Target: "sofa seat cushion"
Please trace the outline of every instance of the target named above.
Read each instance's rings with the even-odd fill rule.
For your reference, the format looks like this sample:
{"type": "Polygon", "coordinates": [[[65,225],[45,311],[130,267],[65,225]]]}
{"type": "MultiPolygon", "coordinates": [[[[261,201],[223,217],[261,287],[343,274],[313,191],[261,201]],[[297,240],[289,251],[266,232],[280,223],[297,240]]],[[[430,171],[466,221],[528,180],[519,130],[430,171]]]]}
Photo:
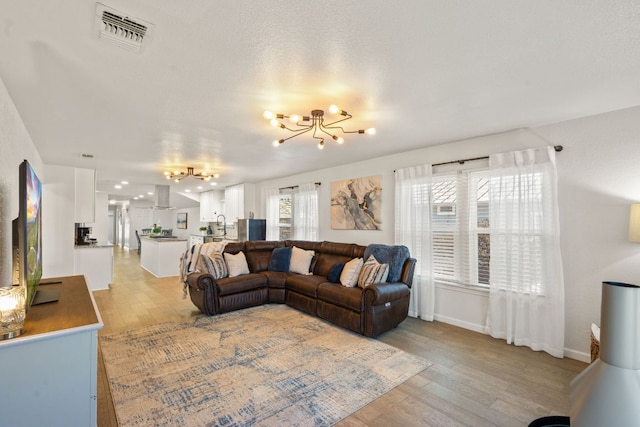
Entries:
{"type": "Polygon", "coordinates": [[[238,276],[224,278],[216,281],[216,285],[218,289],[218,295],[221,296],[250,291],[256,289],[267,287],[267,278],[263,274],[257,273],[251,273],[238,276]]]}
{"type": "Polygon", "coordinates": [[[318,288],[318,300],[319,300],[349,309],[360,314],[362,303],[362,288],[356,287],[347,287],[334,283],[327,282],[319,285],[318,288]]]}
{"type": "Polygon", "coordinates": [[[302,294],[312,298],[317,298],[317,288],[319,284],[327,281],[327,278],[323,276],[313,275],[309,275],[291,274],[286,280],[285,286],[287,290],[302,294]]]}
{"type": "Polygon", "coordinates": [[[267,278],[267,284],[270,289],[284,289],[287,278],[292,275],[288,272],[268,271],[263,271],[259,273],[263,275],[267,278]]]}

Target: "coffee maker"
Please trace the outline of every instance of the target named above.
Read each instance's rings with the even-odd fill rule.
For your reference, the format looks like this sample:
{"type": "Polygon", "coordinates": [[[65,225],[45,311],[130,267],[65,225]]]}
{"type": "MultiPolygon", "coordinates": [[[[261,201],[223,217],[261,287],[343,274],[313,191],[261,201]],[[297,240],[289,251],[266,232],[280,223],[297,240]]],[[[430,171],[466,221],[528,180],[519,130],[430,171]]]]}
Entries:
{"type": "Polygon", "coordinates": [[[91,228],[89,227],[81,227],[80,224],[76,224],[75,243],[77,245],[89,245],[91,242],[89,237],[91,232],[91,228]]]}

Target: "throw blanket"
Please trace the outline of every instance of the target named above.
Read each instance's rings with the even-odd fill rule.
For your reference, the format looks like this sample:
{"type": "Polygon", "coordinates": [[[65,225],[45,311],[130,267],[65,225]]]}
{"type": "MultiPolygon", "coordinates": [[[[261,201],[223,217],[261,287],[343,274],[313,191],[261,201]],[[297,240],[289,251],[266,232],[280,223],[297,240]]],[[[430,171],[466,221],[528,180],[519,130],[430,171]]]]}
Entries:
{"type": "Polygon", "coordinates": [[[364,262],[368,259],[370,255],[373,255],[380,264],[389,264],[389,271],[387,279],[387,282],[397,282],[400,278],[400,277],[404,263],[410,255],[409,250],[405,245],[397,245],[369,244],[364,253],[364,262]]]}
{"type": "Polygon", "coordinates": [[[180,278],[183,284],[183,298],[187,298],[187,290],[188,286],[187,281],[187,276],[191,273],[198,272],[197,265],[200,254],[209,256],[215,253],[222,253],[228,241],[222,241],[220,242],[212,242],[194,245],[183,254],[180,259],[180,278]]]}

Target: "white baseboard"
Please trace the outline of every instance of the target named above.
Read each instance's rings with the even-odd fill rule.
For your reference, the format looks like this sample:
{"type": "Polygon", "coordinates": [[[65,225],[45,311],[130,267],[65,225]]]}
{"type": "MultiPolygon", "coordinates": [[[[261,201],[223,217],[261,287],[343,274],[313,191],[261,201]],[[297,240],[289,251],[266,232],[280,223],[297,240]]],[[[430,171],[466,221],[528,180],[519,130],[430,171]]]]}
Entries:
{"type": "Polygon", "coordinates": [[[579,351],[571,349],[565,348],[564,351],[564,356],[572,359],[587,363],[591,363],[591,354],[589,353],[579,351]]]}
{"type": "MultiPolygon", "coordinates": [[[[475,324],[446,316],[435,314],[435,320],[439,321],[473,331],[487,335],[484,325],[475,324]]],[[[590,363],[591,359],[591,354],[572,349],[564,348],[564,357],[576,360],[587,363],[590,363]]]]}
{"type": "Polygon", "coordinates": [[[463,321],[450,317],[436,314],[434,320],[439,321],[456,326],[466,329],[485,334],[484,325],[475,324],[470,322],[463,321]]]}

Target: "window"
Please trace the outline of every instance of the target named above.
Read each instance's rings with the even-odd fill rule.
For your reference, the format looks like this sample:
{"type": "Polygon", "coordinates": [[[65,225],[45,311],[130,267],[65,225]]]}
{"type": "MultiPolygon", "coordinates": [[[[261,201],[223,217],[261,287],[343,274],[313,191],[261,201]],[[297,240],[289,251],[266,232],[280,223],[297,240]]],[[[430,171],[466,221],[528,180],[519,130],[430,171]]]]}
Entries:
{"type": "Polygon", "coordinates": [[[457,172],[432,176],[432,208],[431,213],[434,280],[441,282],[468,285],[489,286],[490,239],[489,206],[489,186],[488,171],[455,171],[457,172]]]}
{"type": "Polygon", "coordinates": [[[293,214],[292,191],[288,189],[286,190],[281,190],[278,202],[278,218],[279,240],[287,240],[292,238],[293,214]]]}

